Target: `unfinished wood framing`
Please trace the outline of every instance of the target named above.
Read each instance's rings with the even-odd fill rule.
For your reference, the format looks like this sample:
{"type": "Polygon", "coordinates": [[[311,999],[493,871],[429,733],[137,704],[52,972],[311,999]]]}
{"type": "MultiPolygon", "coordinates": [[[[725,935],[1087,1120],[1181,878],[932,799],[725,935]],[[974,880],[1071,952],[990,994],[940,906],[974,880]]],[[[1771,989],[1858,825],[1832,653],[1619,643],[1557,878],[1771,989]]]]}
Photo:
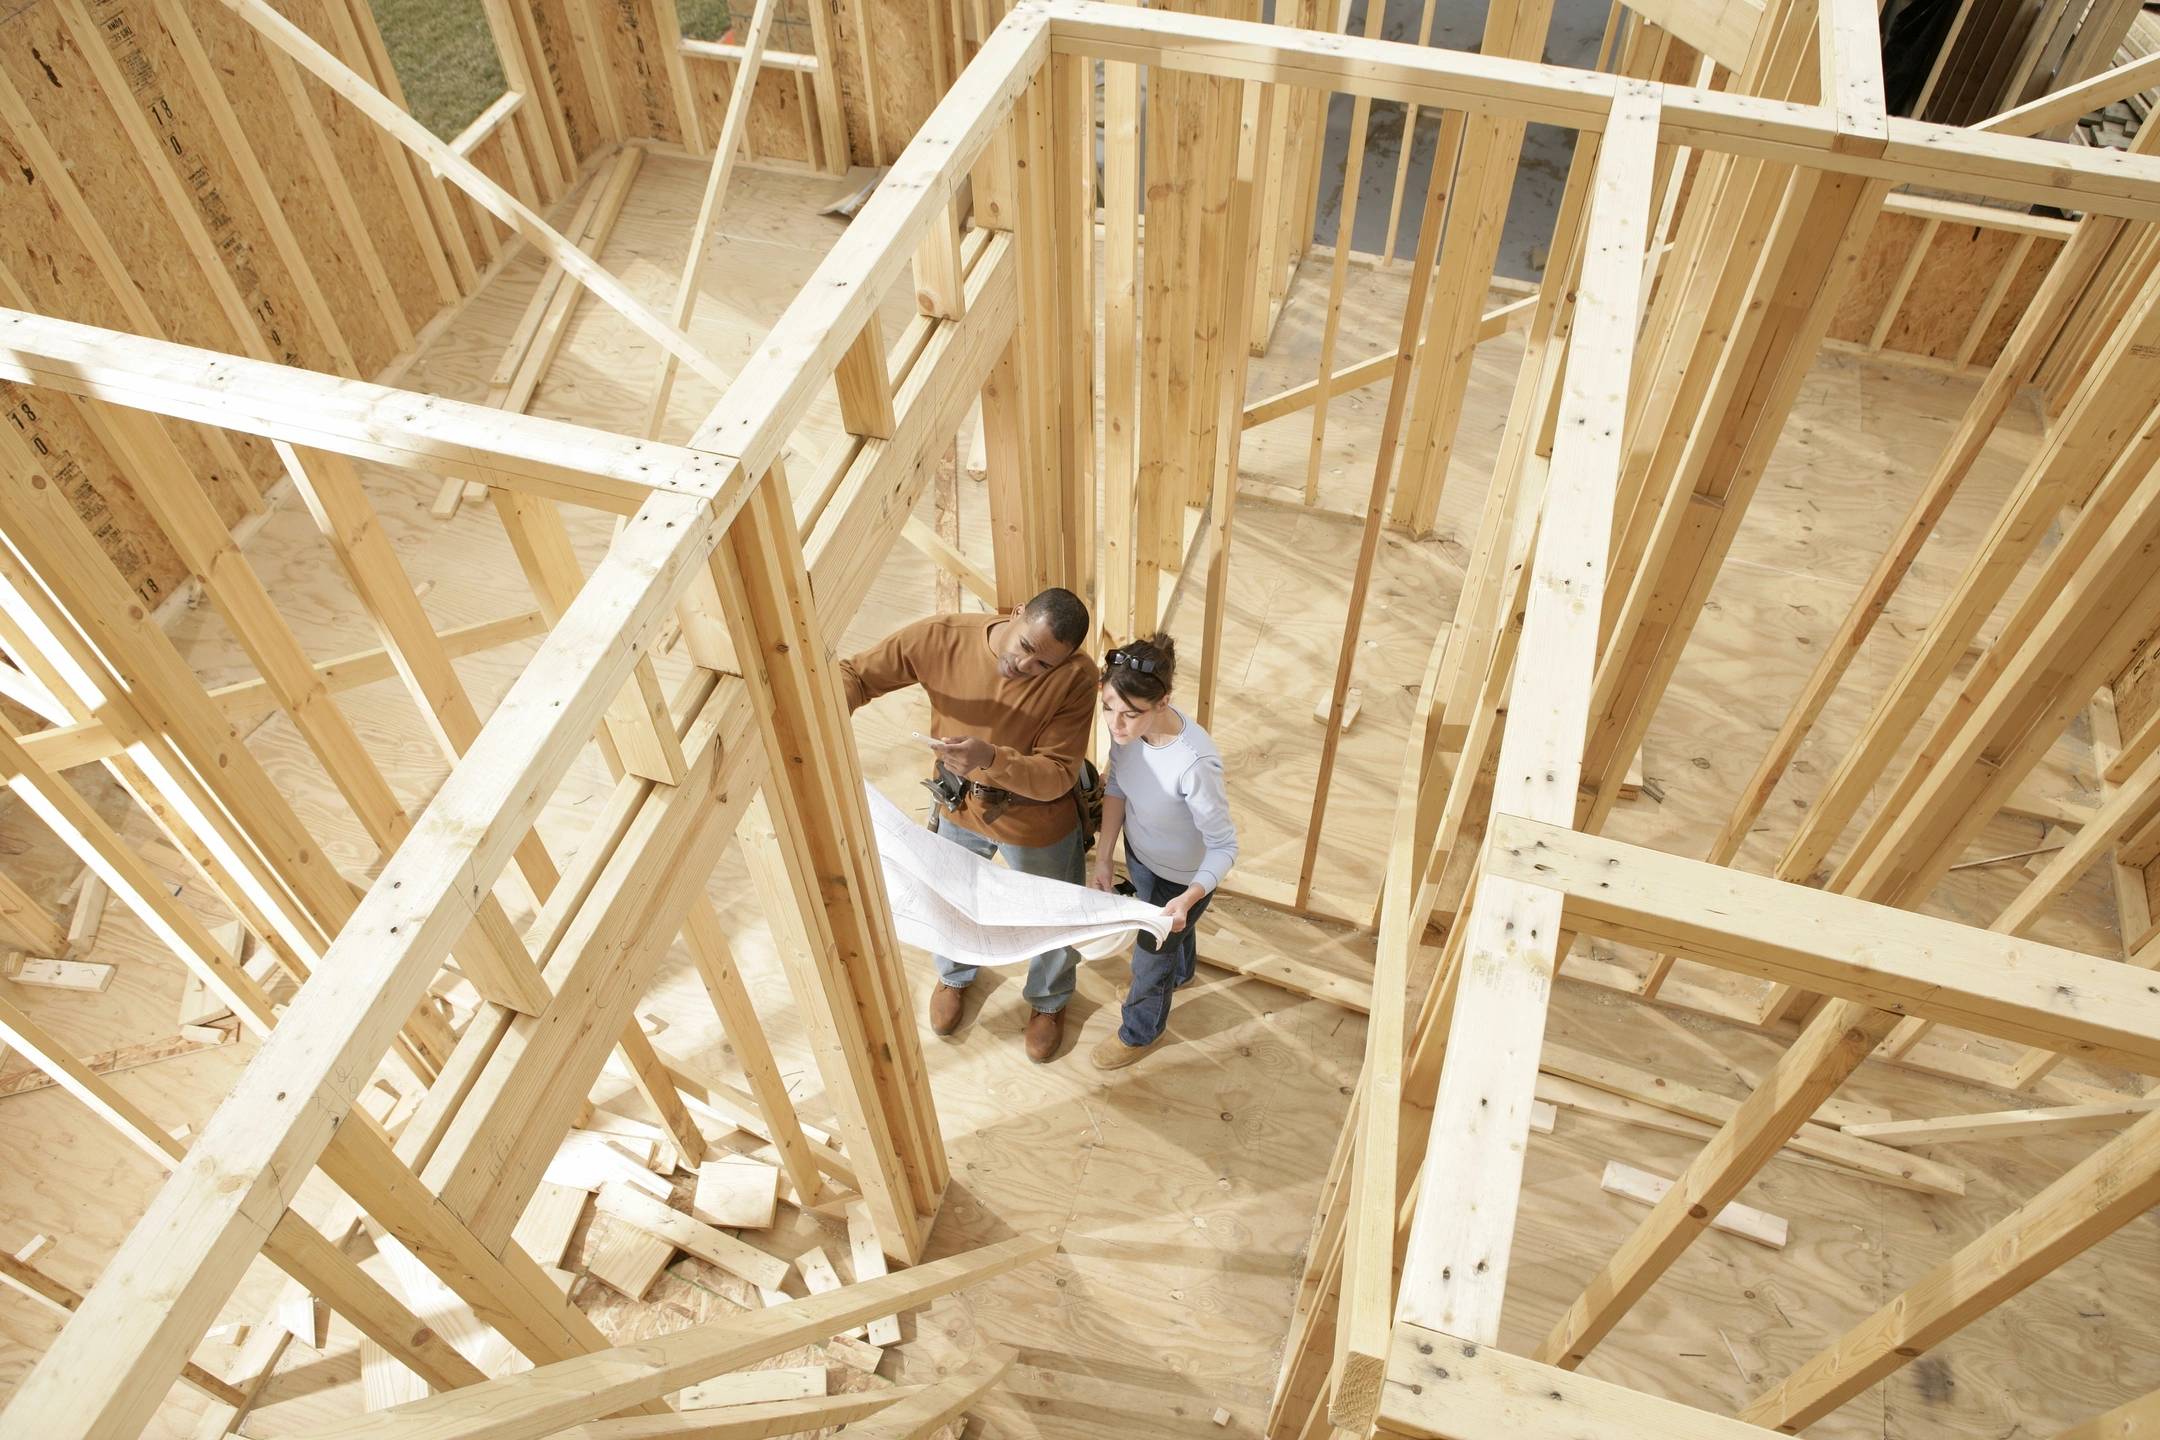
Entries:
{"type": "MultiPolygon", "coordinates": [[[[730,42],[684,40],[673,1],[493,0],[484,9],[511,88],[454,143],[409,116],[363,6],[187,0],[143,46],[113,0],[56,0],[22,20],[97,105],[77,116],[0,60],[0,120],[34,173],[0,257],[0,386],[46,420],[0,428],[0,779],[86,878],[68,904],[0,875],[0,934],[65,980],[127,916],[194,977],[178,1028],[191,1047],[261,1041],[200,1133],[177,1139],[26,1005],[0,995],[0,1041],[170,1176],[83,1294],[18,1258],[0,1273],[66,1322],[0,1414],[7,1435],[132,1437],[185,1381],[235,1427],[284,1347],[339,1318],[364,1336],[379,1399],[401,1365],[427,1386],[316,1433],[373,1437],[936,1432],[1026,1372],[995,1340],[920,1387],[669,1414],[665,1397],[819,1339],[872,1368],[909,1310],[1057,1251],[1034,1232],[954,1255],[934,1235],[953,1175],[872,831],[834,649],[901,539],[989,605],[1067,584],[1115,641],[1197,605],[1199,717],[1224,693],[1248,431],[1310,407],[1299,499],[1316,504],[1333,402],[1387,380],[1360,508],[1347,560],[1307,823],[1238,886],[1285,910],[1354,921],[1370,984],[1312,967],[1298,987],[1365,1011],[1364,1062],[1323,1184],[1265,1436],[1737,1435],[1810,1425],[2160,1200],[2160,1098],[2160,1008],[2146,867],[2160,857],[2160,517],[2158,159],[2030,137],[2150,76],[2150,62],[2105,72],[2056,5],[1982,78],[1950,66],[1929,81],[1936,114],[2015,97],[1973,131],[1888,115],[1873,10],[1846,0],[1616,9],[1605,70],[1544,65],[1544,0],[1492,7],[1477,54],[1390,43],[1307,4],[1256,19],[1074,0],[926,7],[917,32],[876,2],[810,10],[814,55],[776,46],[777,0],[730,42]],[[1837,339],[1985,373],[1917,499],[1702,860],[1605,834],[1818,354],[1837,339]],[[2117,1130],[1731,1419],[1573,1373],[1711,1228],[1777,1247],[1808,1219],[1739,1199],[1784,1154],[1835,1182],[1964,1195],[1967,1172],[1919,1147],[2117,1130]],[[1450,622],[1425,637],[1374,903],[1330,898],[1324,827],[1388,528],[1432,533],[1473,451],[1464,418],[1484,344],[1519,354],[1450,622]],[[1615,1162],[1606,1187],[1648,1208],[1527,1358],[1499,1351],[1528,1150],[1548,1098],[1702,1142],[1672,1180],[1615,1162]],[[1309,247],[1330,94],[1350,96],[1344,185],[1356,191],[1376,105],[1434,117],[1439,139],[1393,335],[1350,332],[1355,205],[1342,210],[1306,384],[1247,395],[1309,247]],[[1733,868],[1834,697],[2028,381],[2063,400],[1958,575],[1766,876],[1733,868]],[[692,339],[735,169],[781,148],[810,168],[892,167],[734,374],[692,339]],[[1711,972],[1749,1025],[1800,1024],[1784,1053],[1727,1096],[1545,1038],[1565,969],[1614,983],[1600,944],[1652,956],[1622,987],[1669,1001],[1711,972]],[[367,485],[378,467],[425,476],[443,524],[500,526],[534,608],[439,626],[367,485]],[[1920,913],[2081,718],[2090,725],[2091,788],[1986,925],[1920,913]],[[481,405],[370,380],[524,246],[540,270],[481,405]],[[581,1225],[598,1234],[592,1274],[635,1301],[678,1249],[772,1303],[617,1347],[557,1279],[581,1225]],[[649,141],[709,165],[664,314],[601,258],[649,141]],[[280,497],[380,643],[321,662],[232,527],[280,497]],[[808,1125],[706,887],[738,848],[834,1119],[808,1125]],[[527,415],[589,290],[642,348],[617,430],[527,415]],[[1501,227],[1531,120],[1577,132],[1542,286],[1492,297],[1501,227]],[[707,1080],[640,1008],[678,940],[744,1077],[707,1080]],[[980,396],[992,564],[915,514],[980,396]],[[1897,1063],[2031,1095],[1993,1110],[1898,1114],[1836,1093],[1867,1063],[1897,1063]],[[433,793],[408,800],[339,698],[391,679],[431,747],[433,793]],[[242,1376],[218,1376],[201,1347],[259,1254],[291,1279],[242,1376]],[[255,678],[206,685],[150,608],[185,583],[229,631],[255,678]],[[2119,954],[2030,938],[2090,870],[2117,888],[2119,954]],[[335,793],[332,819],[295,804],[247,734],[270,719],[335,793]],[[572,849],[538,827],[591,746],[599,770],[572,849]],[[453,663],[539,642],[490,709],[453,663]],[[680,444],[663,439],[678,365],[721,392],[680,444]],[[112,176],[66,155],[124,162],[157,208],[147,235],[120,224],[112,176]],[[779,1199],[830,1224],[826,1249],[766,1250],[779,1199]],[[128,820],[164,836],[158,864],[75,784],[109,779],[128,820]],[[838,438],[790,477],[793,442],[830,392],[838,438]],[[149,548],[125,552],[96,518],[121,500],[149,548]],[[634,1116],[594,1108],[603,1075],[623,1077],[634,1116]],[[685,1212],[670,1199],[674,1166],[711,1177],[685,1212]],[[614,527],[589,575],[571,527],[614,527]],[[471,483],[492,513],[453,514],[471,483]]],[[[1407,192],[1408,144],[1391,183],[1385,275],[1407,192]]]]}

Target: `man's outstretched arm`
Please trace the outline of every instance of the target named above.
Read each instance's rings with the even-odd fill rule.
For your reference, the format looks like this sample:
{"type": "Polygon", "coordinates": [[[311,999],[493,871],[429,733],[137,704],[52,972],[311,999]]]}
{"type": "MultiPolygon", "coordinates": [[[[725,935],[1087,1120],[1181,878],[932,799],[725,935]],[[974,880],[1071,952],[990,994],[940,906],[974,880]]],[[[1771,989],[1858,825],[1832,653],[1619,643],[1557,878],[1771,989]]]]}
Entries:
{"type": "Polygon", "coordinates": [[[870,649],[840,660],[839,667],[844,693],[851,713],[881,695],[919,683],[913,660],[914,642],[920,623],[895,631],[870,649]]]}

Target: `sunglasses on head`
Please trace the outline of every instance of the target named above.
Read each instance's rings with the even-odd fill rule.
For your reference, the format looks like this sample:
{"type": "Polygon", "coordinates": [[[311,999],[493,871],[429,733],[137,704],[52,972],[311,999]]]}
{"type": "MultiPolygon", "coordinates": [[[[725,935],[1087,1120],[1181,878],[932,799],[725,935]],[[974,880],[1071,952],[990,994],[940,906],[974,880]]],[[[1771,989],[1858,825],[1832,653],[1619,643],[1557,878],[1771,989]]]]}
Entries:
{"type": "Polygon", "coordinates": [[[1105,657],[1106,666],[1127,668],[1141,674],[1155,674],[1165,669],[1165,662],[1136,655],[1124,649],[1112,649],[1105,657]]]}

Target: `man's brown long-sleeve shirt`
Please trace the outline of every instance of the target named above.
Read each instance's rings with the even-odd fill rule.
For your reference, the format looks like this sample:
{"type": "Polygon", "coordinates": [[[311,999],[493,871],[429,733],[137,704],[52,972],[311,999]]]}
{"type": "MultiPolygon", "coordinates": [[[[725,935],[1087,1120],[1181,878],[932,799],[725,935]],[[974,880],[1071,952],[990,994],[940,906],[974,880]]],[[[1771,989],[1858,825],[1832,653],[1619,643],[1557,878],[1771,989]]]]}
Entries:
{"type": "Polygon", "coordinates": [[[1029,679],[1006,679],[999,670],[989,632],[1004,616],[977,614],[933,616],[900,629],[869,650],[840,662],[841,675],[850,710],[892,691],[919,683],[930,700],[932,717],[928,733],[940,738],[980,737],[997,750],[992,762],[966,778],[1020,796],[994,821],[985,820],[980,797],[972,795],[956,822],[996,841],[1032,848],[1063,840],[1079,822],[1078,808],[1069,798],[1088,746],[1100,671],[1091,657],[1079,652],[1049,672],[1029,679]]]}

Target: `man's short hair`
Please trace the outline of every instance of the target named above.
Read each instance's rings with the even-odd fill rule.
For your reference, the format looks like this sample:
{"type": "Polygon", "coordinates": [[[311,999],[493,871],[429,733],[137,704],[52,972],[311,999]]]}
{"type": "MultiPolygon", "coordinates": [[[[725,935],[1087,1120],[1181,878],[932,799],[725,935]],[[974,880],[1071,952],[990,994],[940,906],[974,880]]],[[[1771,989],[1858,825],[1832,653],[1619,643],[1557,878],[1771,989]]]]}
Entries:
{"type": "Polygon", "coordinates": [[[1063,588],[1053,587],[1038,593],[1023,608],[1023,614],[1047,625],[1053,637],[1061,643],[1077,649],[1085,642],[1089,635],[1090,618],[1087,606],[1075,593],[1063,588]]]}

